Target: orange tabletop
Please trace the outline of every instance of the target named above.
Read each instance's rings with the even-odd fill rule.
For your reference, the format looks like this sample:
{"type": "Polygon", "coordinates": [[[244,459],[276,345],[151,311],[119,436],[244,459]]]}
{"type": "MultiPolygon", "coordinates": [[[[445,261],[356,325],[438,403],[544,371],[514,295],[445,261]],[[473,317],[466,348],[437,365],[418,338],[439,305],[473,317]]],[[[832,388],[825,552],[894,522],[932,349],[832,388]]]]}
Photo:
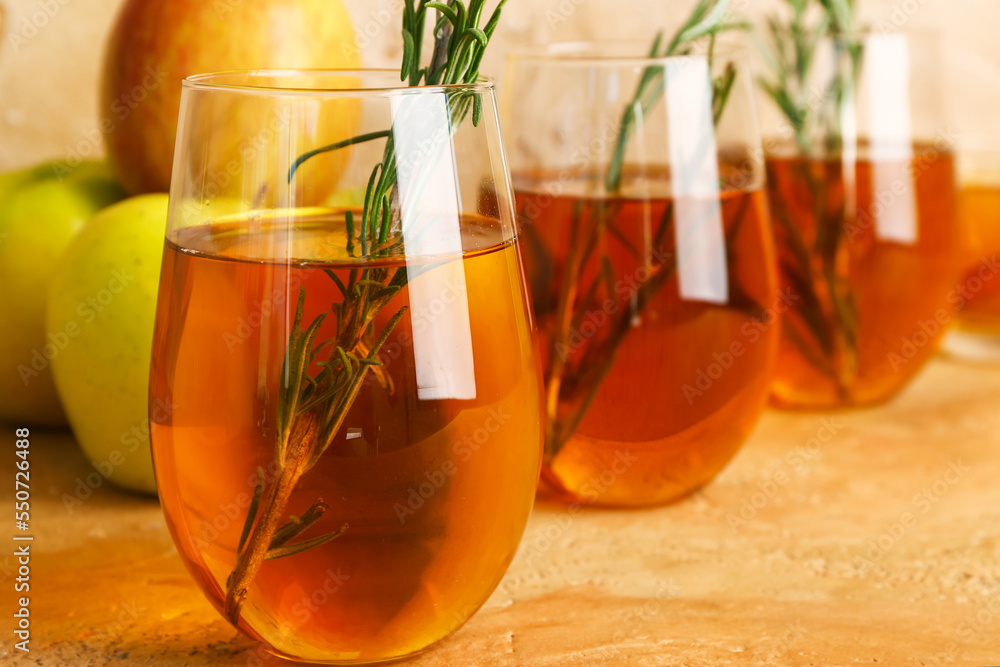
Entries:
{"type": "MultiPolygon", "coordinates": [[[[940,359],[934,362],[903,395],[886,407],[835,415],[768,412],[745,448],[713,485],[672,506],[642,511],[569,510],[554,500],[539,500],[512,569],[485,607],[457,634],[405,665],[709,665],[1000,664],[1000,368],[978,368],[940,359]]],[[[156,500],[130,495],[103,484],[81,503],[66,504],[91,469],[69,435],[32,433],[31,653],[14,649],[12,619],[15,573],[13,512],[3,512],[0,588],[3,612],[0,658],[9,665],[265,665],[288,664],[267,656],[225,622],[201,595],[177,556],[156,500]]],[[[14,470],[12,448],[3,448],[0,507],[13,508],[14,470]]]]}

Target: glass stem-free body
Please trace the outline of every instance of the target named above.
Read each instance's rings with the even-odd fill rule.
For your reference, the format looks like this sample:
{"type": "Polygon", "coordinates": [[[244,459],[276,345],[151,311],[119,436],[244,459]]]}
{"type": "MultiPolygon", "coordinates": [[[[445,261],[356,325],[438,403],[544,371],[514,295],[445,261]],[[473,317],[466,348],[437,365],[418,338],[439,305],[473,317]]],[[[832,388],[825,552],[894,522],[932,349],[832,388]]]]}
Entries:
{"type": "Polygon", "coordinates": [[[957,229],[954,212],[953,161],[949,151],[917,143],[909,160],[879,160],[863,154],[853,163],[835,159],[772,155],[767,161],[772,214],[778,242],[782,287],[795,296],[794,307],[788,310],[775,390],[775,403],[785,407],[838,407],[879,403],[898,393],[935,353],[937,345],[953,318],[957,229]]]}
{"type": "MultiPolygon", "coordinates": [[[[515,553],[534,491],[526,481],[537,475],[538,394],[526,305],[520,293],[516,244],[504,240],[496,221],[466,220],[466,249],[462,255],[406,262],[404,254],[379,261],[380,269],[409,272],[410,282],[377,317],[373,328],[380,332],[396,312],[405,312],[381,347],[381,366],[367,375],[333,443],[316,465],[295,482],[281,516],[304,517],[319,501],[328,507],[302,538],[343,531],[336,539],[296,554],[265,561],[251,583],[239,625],[285,654],[315,659],[360,662],[411,653],[450,633],[487,598],[515,553]],[[472,358],[440,371],[475,379],[475,394],[467,398],[423,398],[418,376],[427,333],[441,328],[448,304],[467,303],[472,358]]],[[[249,243],[245,234],[249,220],[183,229],[167,242],[160,302],[160,327],[155,340],[152,399],[173,407],[170,418],[152,424],[161,499],[183,559],[220,610],[260,468],[268,481],[279,473],[275,465],[275,410],[295,299],[305,289],[304,322],[345,300],[329,271],[346,284],[370,263],[345,258],[342,214],[283,223],[249,243]],[[264,258],[309,257],[292,262],[264,258]]],[[[334,336],[339,322],[329,317],[319,330],[319,339],[334,336]]]]}
{"type": "Polygon", "coordinates": [[[779,330],[765,312],[774,306],[776,287],[767,208],[762,191],[727,191],[717,199],[679,201],[671,197],[590,197],[582,195],[549,196],[544,175],[514,174],[526,270],[533,297],[546,383],[546,481],[560,492],[579,502],[623,505],[667,502],[707,483],[723,468],[746,438],[767,398],[779,330]],[[694,264],[705,262],[690,239],[679,238],[676,232],[679,220],[694,229],[710,227],[718,211],[726,245],[723,272],[727,299],[713,303],[684,295],[677,259],[694,264]]]}

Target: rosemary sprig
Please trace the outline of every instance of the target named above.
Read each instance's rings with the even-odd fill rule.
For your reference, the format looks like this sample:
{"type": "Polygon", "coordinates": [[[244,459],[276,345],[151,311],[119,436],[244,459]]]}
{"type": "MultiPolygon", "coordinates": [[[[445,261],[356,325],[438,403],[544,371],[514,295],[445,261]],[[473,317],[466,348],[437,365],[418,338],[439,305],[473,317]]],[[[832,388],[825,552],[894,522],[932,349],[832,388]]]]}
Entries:
{"type": "Polygon", "coordinates": [[[774,217],[788,245],[793,262],[783,261],[782,272],[804,298],[801,313],[807,330],[803,335],[790,317],[784,322],[786,336],[814,366],[832,380],[841,399],[849,398],[849,388],[858,370],[858,320],[854,295],[848,280],[838,270],[844,249],[845,202],[831,201],[826,183],[840,174],[832,174],[825,157],[843,148],[842,111],[853,95],[862,62],[862,44],[855,38],[854,0],[787,0],[791,17],[787,21],[772,15],[766,24],[770,45],[762,48],[770,69],[770,78],[761,77],[758,83],[783,114],[794,134],[795,143],[802,160],[791,163],[798,183],[808,194],[815,231],[815,243],[810,250],[790,209],[780,198],[772,203],[774,217]],[[817,100],[811,93],[810,79],[818,47],[825,40],[833,41],[835,70],[823,97],[817,100]],[[815,154],[821,147],[824,155],[815,154]]]}
{"type": "MultiPolygon", "coordinates": [[[[603,198],[575,206],[571,223],[572,233],[555,313],[546,390],[546,416],[545,458],[551,461],[574,435],[615,362],[618,350],[628,333],[656,295],[676,274],[676,257],[655,267],[628,241],[615,222],[622,208],[620,202],[603,198]],[[604,339],[589,346],[579,361],[570,360],[568,340],[590,308],[595,306],[595,298],[604,284],[608,294],[613,294],[614,274],[611,260],[601,240],[606,234],[615,239],[650,270],[650,277],[644,283],[633,288],[629,296],[630,307],[611,321],[604,339]],[[601,253],[599,260],[601,268],[588,288],[581,286],[585,270],[598,246],[601,253]],[[560,412],[565,403],[573,406],[560,412]]],[[[700,0],[690,17],[664,45],[663,33],[657,35],[649,52],[651,58],[691,54],[701,41],[707,39],[710,68],[715,54],[716,40],[723,32],[746,29],[747,24],[728,20],[729,0],[700,0]]],[[[643,70],[635,94],[623,113],[611,158],[603,182],[608,194],[618,193],[623,179],[626,148],[638,121],[662,98],[665,85],[665,72],[663,66],[649,66],[643,70]]],[[[719,123],[738,74],[731,62],[713,82],[713,123],[719,123]]],[[[661,248],[673,223],[673,205],[668,205],[651,240],[654,247],[661,248]]],[[[731,244],[746,210],[741,210],[727,240],[727,247],[731,244]]]]}
{"type": "MultiPolygon", "coordinates": [[[[749,27],[747,23],[727,21],[727,13],[731,0],[700,0],[691,15],[664,47],[662,32],[657,35],[649,52],[649,58],[662,58],[681,55],[689,55],[703,39],[709,38],[708,56],[711,64],[714,57],[717,36],[728,31],[743,30],[749,27]]],[[[663,67],[658,65],[645,68],[632,101],[624,110],[610,164],[605,179],[605,188],[610,193],[616,193],[620,189],[626,149],[638,119],[648,114],[653,105],[662,98],[665,84],[663,67]]],[[[731,66],[713,82],[714,93],[713,104],[715,122],[718,123],[735,80],[736,70],[731,66]]]]}
{"type": "MultiPolygon", "coordinates": [[[[379,352],[407,310],[402,306],[377,333],[374,325],[380,313],[398,296],[409,280],[405,267],[372,266],[367,260],[397,255],[403,246],[396,182],[397,162],[393,129],[361,135],[309,151],[298,158],[289,170],[288,181],[292,181],[301,165],[317,155],[380,139],[385,141],[382,160],[372,169],[359,222],[352,210],[345,213],[348,253],[358,251],[365,264],[351,270],[346,281],[331,270],[325,271],[343,298],[307,325],[303,322],[306,299],[306,289],[301,289],[287,346],[277,404],[275,449],[276,479],[267,481],[261,468],[237,549],[236,563],[226,583],[225,616],[236,625],[251,582],[265,560],[292,556],[335,539],[349,529],[346,523],[331,533],[309,539],[295,541],[321,518],[329,506],[320,498],[300,517],[290,516],[282,522],[287,504],[301,477],[314,467],[336,438],[370,371],[385,391],[392,392],[392,383],[379,360],[379,352]],[[320,330],[331,315],[336,320],[336,335],[319,341],[320,330]]],[[[485,26],[479,27],[487,0],[433,2],[426,0],[405,0],[403,19],[404,54],[400,78],[410,86],[476,83],[485,51],[500,19],[505,0],[501,0],[485,26]],[[433,54],[428,66],[419,66],[428,12],[436,11],[433,54]]],[[[474,124],[479,125],[483,101],[477,92],[462,90],[449,94],[452,130],[463,122],[471,108],[474,124]]]]}
{"type": "Polygon", "coordinates": [[[853,0],[786,0],[792,17],[786,21],[779,15],[768,16],[766,29],[769,42],[761,45],[771,77],[759,77],[759,84],[788,120],[794,132],[797,146],[804,155],[812,154],[816,145],[815,136],[823,137],[823,146],[834,149],[841,145],[840,113],[847,96],[852,93],[861,62],[861,44],[854,38],[856,27],[853,16],[853,0]],[[839,57],[841,49],[848,52],[852,65],[849,71],[836,71],[822,100],[815,99],[808,85],[818,48],[822,41],[833,38],[839,57]]]}

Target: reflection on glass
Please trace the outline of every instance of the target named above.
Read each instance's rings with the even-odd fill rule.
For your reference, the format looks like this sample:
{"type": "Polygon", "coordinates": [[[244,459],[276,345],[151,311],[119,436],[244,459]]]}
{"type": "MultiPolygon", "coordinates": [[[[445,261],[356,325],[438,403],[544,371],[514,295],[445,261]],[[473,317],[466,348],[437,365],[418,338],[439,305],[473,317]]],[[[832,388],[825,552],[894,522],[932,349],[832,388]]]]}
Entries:
{"type": "MultiPolygon", "coordinates": [[[[402,234],[411,257],[421,258],[454,256],[462,252],[461,205],[456,182],[458,170],[452,148],[448,102],[444,95],[416,95],[395,97],[393,104],[393,132],[399,172],[399,184],[402,234]]],[[[474,399],[476,395],[472,342],[467,302],[460,297],[467,294],[465,271],[462,263],[449,263],[428,272],[422,261],[410,261],[407,268],[412,309],[420,324],[415,328],[413,340],[418,392],[420,400],[445,399],[474,399]]]]}
{"type": "Polygon", "coordinates": [[[875,210],[875,233],[880,240],[912,245],[918,242],[915,183],[908,169],[913,159],[913,134],[910,110],[910,80],[911,74],[908,44],[904,35],[868,35],[864,41],[869,73],[866,80],[869,104],[870,126],[870,159],[884,166],[873,171],[873,190],[878,193],[885,193],[881,208],[875,210]]]}
{"type": "Polygon", "coordinates": [[[719,166],[712,108],[712,81],[707,60],[699,57],[676,58],[667,63],[665,70],[665,102],[667,107],[669,159],[671,165],[684,165],[671,170],[671,182],[675,204],[674,236],[679,252],[677,272],[680,295],[684,300],[700,300],[725,305],[729,300],[725,244],[721,211],[719,166]]]}
{"type": "Polygon", "coordinates": [[[780,330],[773,325],[776,279],[773,248],[759,162],[752,159],[760,149],[749,85],[749,70],[720,55],[711,69],[704,54],[675,58],[636,58],[643,45],[558,45],[543,52],[513,57],[505,84],[506,131],[513,147],[514,184],[527,275],[531,288],[546,381],[547,423],[543,477],[552,490],[579,503],[628,506],[669,502],[708,482],[721,470],[744,441],[766,402],[780,330]],[[732,64],[738,73],[728,106],[715,124],[711,78],[732,64]]]}

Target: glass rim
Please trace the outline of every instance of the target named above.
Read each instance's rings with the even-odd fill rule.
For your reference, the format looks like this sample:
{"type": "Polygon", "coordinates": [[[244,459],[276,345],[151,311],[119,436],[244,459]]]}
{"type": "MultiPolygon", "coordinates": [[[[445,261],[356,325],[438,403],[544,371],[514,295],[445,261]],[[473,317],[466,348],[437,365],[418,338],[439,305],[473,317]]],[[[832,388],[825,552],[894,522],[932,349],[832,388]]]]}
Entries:
{"type": "Polygon", "coordinates": [[[454,91],[492,92],[496,86],[492,77],[480,75],[474,83],[463,83],[408,86],[405,81],[400,81],[400,69],[376,68],[347,69],[273,68],[269,69],[234,69],[192,75],[182,79],[182,89],[201,91],[236,92],[266,96],[297,95],[342,96],[441,93],[454,91]],[[255,78],[265,79],[269,77],[275,79],[299,77],[363,77],[372,75],[395,76],[394,85],[349,86],[333,88],[295,86],[281,87],[254,82],[255,78]]]}
{"type": "Polygon", "coordinates": [[[943,39],[943,30],[932,26],[909,26],[902,28],[888,30],[873,26],[869,26],[837,34],[829,34],[820,36],[818,40],[827,42],[838,41],[860,40],[871,37],[903,37],[908,41],[915,40],[928,41],[932,40],[937,41],[943,39]]]}
{"type": "Polygon", "coordinates": [[[985,155],[996,156],[1000,163],[1000,137],[995,134],[983,132],[965,132],[959,134],[955,144],[955,148],[956,152],[978,155],[985,155]]]}
{"type": "MultiPolygon", "coordinates": [[[[616,39],[614,40],[576,40],[555,42],[512,52],[507,57],[509,62],[531,60],[580,66],[641,66],[660,65],[685,59],[705,57],[706,53],[700,52],[662,56],[652,56],[648,54],[649,44],[636,39],[616,39]],[[634,53],[617,54],[596,52],[603,47],[634,47],[642,47],[634,53]]],[[[714,52],[714,56],[750,58],[750,47],[734,39],[727,39],[716,45],[714,52]]]]}

